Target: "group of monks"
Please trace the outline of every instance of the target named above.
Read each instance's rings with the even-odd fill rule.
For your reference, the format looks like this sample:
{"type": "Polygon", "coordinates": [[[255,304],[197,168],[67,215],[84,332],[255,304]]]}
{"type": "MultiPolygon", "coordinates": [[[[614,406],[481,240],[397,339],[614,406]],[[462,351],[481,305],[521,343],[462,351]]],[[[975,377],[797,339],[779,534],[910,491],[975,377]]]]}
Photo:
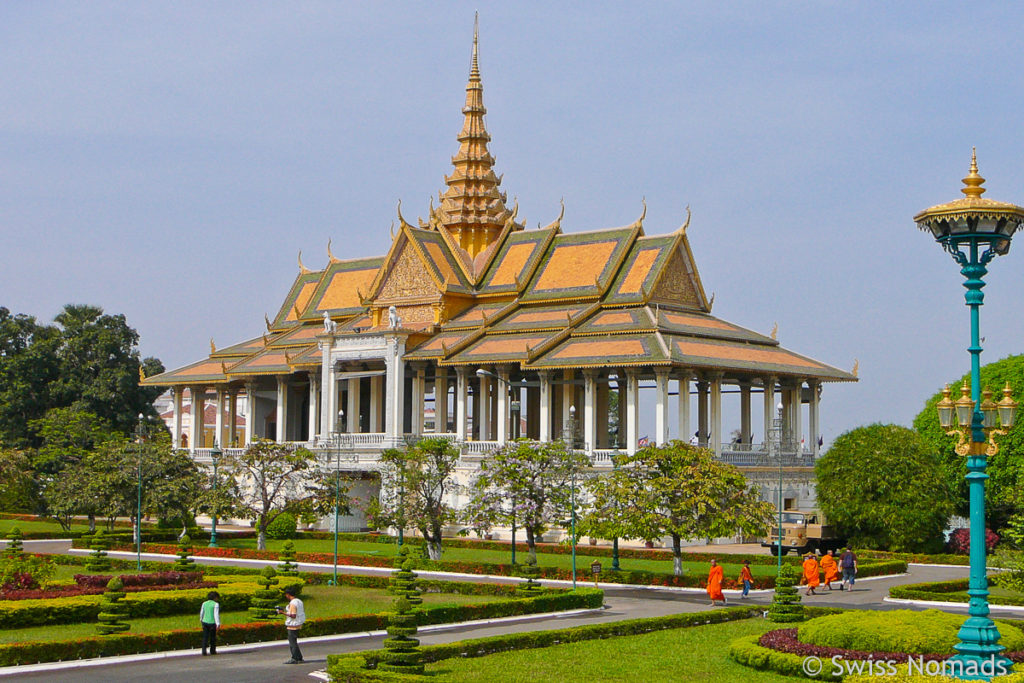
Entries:
{"type": "MultiPolygon", "coordinates": [[[[822,581],[821,574],[824,573],[824,583],[829,591],[833,590],[831,584],[836,581],[841,581],[839,565],[831,549],[818,562],[813,553],[809,553],[805,558],[802,565],[803,575],[801,583],[806,584],[806,595],[816,595],[815,589],[821,585],[822,581]]],[[[714,558],[710,560],[711,567],[708,575],[707,590],[712,605],[719,603],[725,605],[727,601],[722,591],[722,585],[724,578],[724,571],[714,558]]],[[[744,563],[739,580],[744,584],[743,596],[746,596],[752,580],[748,562],[744,563]]],[[[845,587],[840,582],[840,591],[845,587]]]]}
{"type": "MultiPolygon", "coordinates": [[[[838,564],[831,549],[821,559],[820,564],[816,559],[814,554],[810,553],[806,556],[802,565],[803,573],[802,583],[806,584],[806,595],[816,595],[815,590],[821,583],[821,572],[824,572],[824,583],[829,591],[833,590],[830,583],[841,580],[838,564]]],[[[840,591],[844,586],[840,582],[840,591]]]]}

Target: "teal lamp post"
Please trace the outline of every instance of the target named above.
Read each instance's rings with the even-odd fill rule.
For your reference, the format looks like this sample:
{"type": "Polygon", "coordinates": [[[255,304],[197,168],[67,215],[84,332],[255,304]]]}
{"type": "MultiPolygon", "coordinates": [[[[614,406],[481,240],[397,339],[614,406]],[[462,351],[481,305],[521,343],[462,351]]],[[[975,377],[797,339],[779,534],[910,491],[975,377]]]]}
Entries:
{"type": "MultiPolygon", "coordinates": [[[[570,483],[571,507],[570,527],[571,531],[572,581],[574,591],[576,588],[577,581],[576,546],[576,476],[575,469],[572,470],[570,483]]],[[[569,416],[566,421],[563,433],[563,440],[571,455],[575,447],[577,423],[575,406],[571,405],[569,411],[569,416]]]]}
{"type": "Polygon", "coordinates": [[[145,419],[143,414],[139,412],[136,433],[138,447],[137,458],[137,504],[136,527],[137,571],[141,572],[142,568],[141,561],[141,527],[142,519],[141,515],[142,493],[142,477],[141,470],[144,441],[146,435],[145,430],[145,419]]]}
{"type": "Polygon", "coordinates": [[[1008,253],[1012,236],[1024,221],[1024,207],[981,198],[984,180],[978,173],[976,156],[973,152],[969,174],[963,180],[963,198],[922,211],[913,218],[920,229],[927,230],[961,267],[971,321],[971,374],[970,387],[962,390],[963,395],[956,402],[950,398],[948,388],[938,406],[940,423],[951,434],[960,435],[956,453],[967,458],[967,478],[969,489],[970,542],[969,616],[958,633],[960,641],[955,647],[958,653],[952,659],[954,670],[961,678],[989,680],[991,672],[1010,666],[1010,661],[1000,653],[1005,649],[999,643],[1000,633],[989,616],[988,591],[986,572],[984,483],[986,479],[986,459],[999,451],[994,439],[1014,424],[1016,406],[1007,387],[999,405],[991,401],[990,393],[981,401],[979,312],[984,298],[982,290],[988,264],[994,257],[1008,253]],[[996,428],[997,414],[1003,429],[996,428]]]}
{"type": "Polygon", "coordinates": [[[217,548],[217,537],[216,539],[218,503],[217,496],[218,472],[218,466],[219,460],[222,455],[222,451],[219,447],[216,441],[215,441],[211,450],[211,457],[213,468],[213,507],[211,519],[211,532],[210,541],[208,547],[213,548],[217,548]]]}

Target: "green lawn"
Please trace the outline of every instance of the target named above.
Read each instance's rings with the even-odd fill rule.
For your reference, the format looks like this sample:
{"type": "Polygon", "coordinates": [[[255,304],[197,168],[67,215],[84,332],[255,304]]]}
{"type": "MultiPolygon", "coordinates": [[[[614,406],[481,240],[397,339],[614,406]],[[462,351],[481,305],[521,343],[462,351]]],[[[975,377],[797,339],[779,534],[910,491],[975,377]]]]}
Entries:
{"type": "MultiPolygon", "coordinates": [[[[303,590],[303,598],[308,618],[350,614],[366,614],[390,610],[395,597],[383,590],[352,587],[306,586],[303,590]]],[[[27,641],[67,640],[98,635],[95,622],[79,624],[0,630],[0,643],[27,641]]],[[[181,615],[140,619],[130,619],[132,633],[150,633],[159,631],[181,629],[199,629],[198,610],[195,615],[181,615]]],[[[505,599],[501,596],[469,595],[442,593],[423,594],[424,605],[450,605],[487,602],[505,599]]],[[[247,611],[221,612],[222,625],[248,622],[247,611]]]]}
{"type": "MultiPolygon", "coordinates": [[[[472,561],[498,564],[510,562],[511,556],[509,551],[454,547],[443,547],[442,560],[459,561],[472,561]]],[[[339,554],[392,557],[396,554],[397,546],[393,544],[358,541],[344,541],[339,543],[339,554]]],[[[653,560],[626,558],[620,558],[621,570],[638,570],[663,573],[670,573],[674,570],[670,554],[666,560],[653,560]]],[[[297,552],[333,553],[333,539],[316,540],[310,539],[293,540],[297,552]]],[[[607,556],[586,556],[587,546],[577,546],[577,570],[588,574],[590,563],[596,560],[600,561],[604,571],[610,570],[611,558],[607,556]]],[[[537,553],[538,565],[569,569],[572,565],[571,554],[537,553]]],[[[224,548],[256,549],[255,539],[233,539],[229,537],[218,537],[218,544],[224,548]]],[[[707,562],[690,562],[683,560],[684,573],[706,577],[710,567],[707,562]]],[[[727,578],[738,579],[741,563],[731,563],[729,555],[721,555],[720,562],[727,578]]],[[[754,576],[776,576],[776,564],[751,564],[751,570],[754,576]]],[[[268,550],[279,551],[286,541],[267,540],[268,550]]],[[[527,558],[526,551],[517,551],[517,561],[522,564],[527,558]]],[[[416,539],[410,542],[418,553],[419,544],[416,539]]]]}
{"type": "Polygon", "coordinates": [[[745,683],[792,682],[794,678],[747,668],[728,658],[728,643],[733,638],[767,631],[779,626],[758,618],[740,621],[663,631],[637,636],[627,636],[497,654],[476,658],[455,658],[428,665],[427,672],[438,676],[435,680],[488,683],[494,681],[508,682],[559,681],[615,682],[630,681],[741,681],[745,683]]]}
{"type": "MultiPolygon", "coordinates": [[[[16,526],[24,533],[45,531],[55,533],[64,531],[58,523],[50,521],[31,521],[12,519],[0,519],[0,535],[4,540],[16,526]]],[[[87,523],[74,523],[70,526],[72,531],[83,532],[87,532],[89,527],[87,523]]]]}

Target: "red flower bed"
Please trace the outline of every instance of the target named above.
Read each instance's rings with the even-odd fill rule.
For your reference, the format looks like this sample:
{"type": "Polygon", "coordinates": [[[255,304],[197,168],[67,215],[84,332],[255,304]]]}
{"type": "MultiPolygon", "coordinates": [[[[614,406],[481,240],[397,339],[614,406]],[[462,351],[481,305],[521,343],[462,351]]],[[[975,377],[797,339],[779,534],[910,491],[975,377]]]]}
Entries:
{"type": "MultiPolygon", "coordinates": [[[[845,660],[867,660],[905,662],[911,657],[925,661],[943,661],[954,655],[950,654],[915,654],[875,651],[861,651],[808,644],[798,641],[798,628],[788,628],[770,631],[761,636],[758,642],[762,647],[803,657],[814,656],[823,659],[829,659],[834,656],[838,656],[845,660]]],[[[1024,651],[1001,653],[1016,663],[1024,662],[1024,651]]]]}
{"type": "MultiPolygon", "coordinates": [[[[202,581],[203,573],[199,571],[182,572],[176,571],[162,571],[130,575],[126,574],[119,577],[125,586],[156,586],[180,584],[194,584],[202,581]]],[[[108,582],[114,577],[110,575],[76,574],[74,579],[78,585],[85,587],[96,587],[105,588],[108,582]]]]}
{"type": "MultiPolygon", "coordinates": [[[[42,589],[4,590],[0,591],[0,599],[7,600],[45,599],[103,594],[107,588],[105,582],[102,587],[77,585],[58,588],[42,589]]],[[[137,592],[168,591],[204,588],[216,588],[218,583],[209,581],[198,581],[200,582],[151,586],[142,585],[126,586],[123,590],[129,593],[137,592]]]]}

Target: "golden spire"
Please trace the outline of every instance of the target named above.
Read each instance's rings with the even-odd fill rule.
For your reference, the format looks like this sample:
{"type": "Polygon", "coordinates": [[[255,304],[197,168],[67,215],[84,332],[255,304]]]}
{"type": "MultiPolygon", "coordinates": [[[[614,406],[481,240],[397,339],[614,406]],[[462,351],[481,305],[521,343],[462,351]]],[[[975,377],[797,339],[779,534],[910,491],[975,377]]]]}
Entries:
{"type": "Polygon", "coordinates": [[[466,91],[463,126],[457,137],[460,144],[458,154],[451,159],[455,171],[444,179],[448,189],[441,195],[441,202],[437,212],[440,225],[450,232],[458,244],[473,257],[485,250],[499,235],[511,213],[505,204],[507,197],[499,189],[501,180],[493,171],[494,159],[486,147],[491,138],[486,130],[484,118],[486,111],[483,103],[482,86],[479,69],[479,37],[478,19],[475,21],[471,65],[466,91]]]}
{"type": "Polygon", "coordinates": [[[979,198],[986,190],[982,185],[986,180],[979,175],[976,158],[976,148],[972,147],[972,158],[969,173],[962,181],[966,186],[962,189],[962,193],[969,198],[979,198]]]}

